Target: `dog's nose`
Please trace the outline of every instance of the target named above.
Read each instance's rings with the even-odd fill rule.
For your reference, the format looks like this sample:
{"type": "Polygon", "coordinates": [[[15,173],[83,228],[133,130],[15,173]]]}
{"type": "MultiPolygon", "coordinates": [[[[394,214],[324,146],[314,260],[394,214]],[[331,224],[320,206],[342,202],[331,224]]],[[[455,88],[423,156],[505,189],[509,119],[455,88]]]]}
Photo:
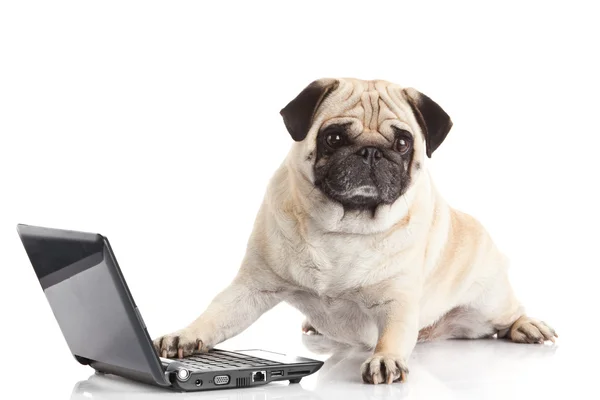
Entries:
{"type": "Polygon", "coordinates": [[[363,161],[368,164],[372,164],[378,160],[382,157],[382,152],[378,148],[370,146],[366,147],[363,147],[356,153],[362,157],[363,157],[363,161]]]}

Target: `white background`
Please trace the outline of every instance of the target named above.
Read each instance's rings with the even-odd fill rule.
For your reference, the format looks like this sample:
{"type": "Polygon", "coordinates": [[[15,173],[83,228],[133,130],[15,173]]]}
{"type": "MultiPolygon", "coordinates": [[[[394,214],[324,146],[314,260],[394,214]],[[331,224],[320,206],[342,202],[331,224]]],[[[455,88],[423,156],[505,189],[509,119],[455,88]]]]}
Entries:
{"type": "MultiPolygon", "coordinates": [[[[455,124],[447,139],[427,163],[439,188],[452,205],[479,218],[512,261],[512,282],[531,314],[549,322],[559,332],[561,347],[584,349],[582,361],[598,351],[584,346],[595,341],[599,327],[598,186],[600,130],[598,122],[599,61],[597,13],[590,2],[460,2],[302,2],[8,1],[0,3],[0,267],[0,309],[2,354],[9,357],[35,353],[57,365],[31,389],[66,398],[76,380],[90,373],[74,364],[14,229],[18,223],[97,232],[107,235],[153,337],[181,327],[193,320],[236,273],[265,187],[292,143],[278,111],[313,79],[324,77],[381,78],[414,87],[433,98],[450,114],[455,124]],[[56,386],[58,369],[63,367],[63,386],[56,386]]],[[[301,315],[283,303],[223,348],[256,347],[307,354],[300,342],[301,315]]],[[[3,362],[2,370],[13,371],[13,364],[3,362]]]]}

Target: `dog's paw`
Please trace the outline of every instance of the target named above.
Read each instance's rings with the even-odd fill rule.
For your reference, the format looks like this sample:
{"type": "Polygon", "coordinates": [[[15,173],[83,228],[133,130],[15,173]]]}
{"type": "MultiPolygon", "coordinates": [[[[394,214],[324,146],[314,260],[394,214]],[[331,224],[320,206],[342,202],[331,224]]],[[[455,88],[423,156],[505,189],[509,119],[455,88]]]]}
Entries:
{"type": "Polygon", "coordinates": [[[523,343],[538,343],[542,344],[548,340],[554,342],[558,336],[553,328],[552,328],[544,322],[526,316],[522,316],[518,320],[514,322],[510,330],[509,338],[514,342],[523,343]]]}
{"type": "Polygon", "coordinates": [[[385,383],[390,384],[396,381],[404,382],[409,371],[404,360],[398,355],[387,353],[376,353],[363,363],[361,369],[362,377],[364,382],[374,384],[385,383]]]}
{"type": "Polygon", "coordinates": [[[158,338],[153,341],[154,348],[162,358],[173,358],[175,357],[182,358],[198,352],[205,352],[209,350],[209,348],[205,342],[191,329],[183,329],[158,338]]]}

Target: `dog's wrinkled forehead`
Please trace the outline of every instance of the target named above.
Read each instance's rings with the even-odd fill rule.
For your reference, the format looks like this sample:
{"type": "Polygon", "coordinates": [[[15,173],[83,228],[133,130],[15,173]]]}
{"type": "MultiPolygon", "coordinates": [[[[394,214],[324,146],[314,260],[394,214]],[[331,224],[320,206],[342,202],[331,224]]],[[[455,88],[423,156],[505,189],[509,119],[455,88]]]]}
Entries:
{"type": "Polygon", "coordinates": [[[393,129],[407,130],[415,137],[415,150],[420,151],[420,142],[425,144],[426,154],[429,158],[445,139],[453,124],[451,119],[441,106],[427,96],[413,88],[404,88],[397,84],[383,80],[363,80],[352,78],[335,79],[323,78],[312,82],[280,111],[285,125],[294,141],[303,143],[308,149],[315,144],[315,139],[319,131],[331,124],[347,123],[350,128],[350,135],[363,135],[375,137],[384,137],[389,141],[393,136],[393,129]]]}
{"type": "Polygon", "coordinates": [[[355,79],[339,79],[335,89],[330,92],[313,116],[312,125],[307,136],[314,136],[317,132],[330,125],[349,123],[349,132],[354,136],[362,135],[371,136],[383,136],[389,141],[393,140],[394,135],[393,126],[410,131],[416,122],[412,113],[410,105],[403,96],[402,92],[403,88],[398,85],[382,80],[367,81],[355,79]]]}

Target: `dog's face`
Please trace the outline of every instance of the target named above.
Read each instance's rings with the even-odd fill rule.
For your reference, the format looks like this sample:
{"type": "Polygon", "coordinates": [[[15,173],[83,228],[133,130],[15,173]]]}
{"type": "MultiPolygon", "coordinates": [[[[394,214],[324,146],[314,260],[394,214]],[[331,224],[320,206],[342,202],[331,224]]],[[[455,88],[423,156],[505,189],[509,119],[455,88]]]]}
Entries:
{"type": "Polygon", "coordinates": [[[340,203],[346,209],[374,209],[380,205],[394,203],[409,189],[414,177],[423,166],[424,152],[429,157],[445,138],[452,125],[450,118],[438,105],[426,96],[413,89],[406,89],[385,81],[365,81],[353,79],[322,79],[311,83],[281,111],[287,129],[301,149],[299,156],[303,165],[298,165],[317,188],[333,201],[340,203]]]}
{"type": "Polygon", "coordinates": [[[388,133],[382,133],[365,129],[358,124],[349,122],[339,123],[325,124],[318,132],[316,142],[316,157],[314,165],[314,184],[329,197],[350,209],[357,208],[374,208],[381,204],[391,204],[403,194],[410,185],[412,162],[414,151],[412,133],[396,124],[390,124],[388,133]]]}

